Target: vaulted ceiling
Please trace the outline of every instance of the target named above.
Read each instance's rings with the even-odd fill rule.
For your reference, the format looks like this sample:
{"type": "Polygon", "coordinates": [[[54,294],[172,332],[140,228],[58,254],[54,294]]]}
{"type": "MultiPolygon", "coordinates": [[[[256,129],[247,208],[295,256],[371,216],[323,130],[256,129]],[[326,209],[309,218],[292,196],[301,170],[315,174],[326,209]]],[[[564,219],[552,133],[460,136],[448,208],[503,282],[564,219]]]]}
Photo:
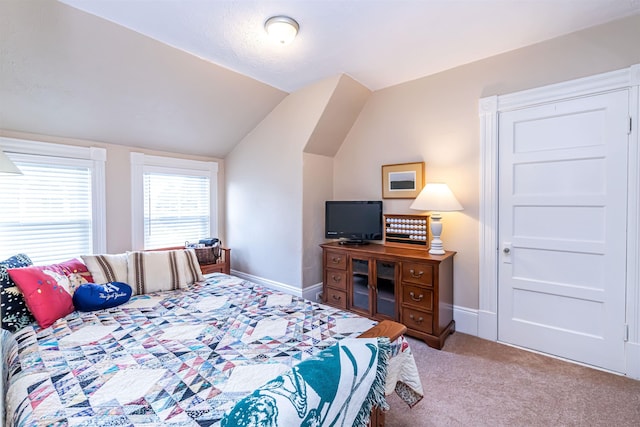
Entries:
{"type": "Polygon", "coordinates": [[[222,158],[288,94],[326,77],[347,74],[371,90],[377,90],[625,16],[640,13],[638,0],[335,0],[237,1],[172,0],[152,1],[124,0],[0,0],[0,129],[37,133],[222,158]],[[262,24],[270,15],[287,14],[300,22],[300,34],[292,44],[282,47],[267,40],[262,24]]]}
{"type": "Polygon", "coordinates": [[[632,0],[321,0],[285,0],[275,1],[253,0],[173,0],[151,1],[127,0],[60,0],[65,3],[99,16],[150,37],[288,92],[294,91],[321,79],[343,73],[347,74],[370,89],[375,90],[407,81],[628,15],[640,12],[640,2],[632,0]],[[299,37],[290,45],[282,46],[269,40],[264,29],[264,23],[270,16],[282,14],[292,17],[300,24],[299,37]]]}

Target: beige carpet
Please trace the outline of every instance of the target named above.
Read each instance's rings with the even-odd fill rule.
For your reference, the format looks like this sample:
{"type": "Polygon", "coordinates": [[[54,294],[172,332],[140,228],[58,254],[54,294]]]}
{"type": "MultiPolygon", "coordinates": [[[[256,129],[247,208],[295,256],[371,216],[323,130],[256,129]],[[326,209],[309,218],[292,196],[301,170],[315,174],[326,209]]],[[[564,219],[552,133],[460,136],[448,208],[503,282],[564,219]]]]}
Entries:
{"type": "Polygon", "coordinates": [[[395,395],[387,399],[392,409],[386,415],[386,427],[409,426],[640,426],[640,381],[592,369],[456,332],[449,337],[441,351],[430,348],[421,341],[409,338],[425,391],[425,398],[411,410],[395,395]]]}

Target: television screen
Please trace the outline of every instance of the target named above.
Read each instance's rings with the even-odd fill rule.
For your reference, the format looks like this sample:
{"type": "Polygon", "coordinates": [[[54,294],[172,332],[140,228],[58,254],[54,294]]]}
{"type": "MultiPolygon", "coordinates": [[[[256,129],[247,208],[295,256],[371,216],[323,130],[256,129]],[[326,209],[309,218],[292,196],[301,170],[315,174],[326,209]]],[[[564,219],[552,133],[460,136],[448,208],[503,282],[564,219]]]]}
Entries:
{"type": "Polygon", "coordinates": [[[383,231],[382,216],[382,201],[326,201],[325,210],[325,237],[331,239],[347,239],[348,242],[356,243],[365,242],[371,240],[381,240],[383,231]]]}

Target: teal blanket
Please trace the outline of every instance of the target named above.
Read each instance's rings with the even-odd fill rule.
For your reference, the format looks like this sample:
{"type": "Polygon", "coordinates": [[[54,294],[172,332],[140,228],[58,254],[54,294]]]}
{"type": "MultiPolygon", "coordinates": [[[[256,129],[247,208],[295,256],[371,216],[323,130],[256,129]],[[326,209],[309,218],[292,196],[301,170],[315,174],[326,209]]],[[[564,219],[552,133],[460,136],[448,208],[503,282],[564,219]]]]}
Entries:
{"type": "Polygon", "coordinates": [[[388,338],[370,339],[345,339],[322,351],[317,356],[300,363],[282,375],[270,381],[239,401],[222,421],[222,427],[235,427],[256,426],[265,427],[288,426],[366,426],[373,406],[387,408],[384,396],[384,389],[390,346],[388,338]]]}

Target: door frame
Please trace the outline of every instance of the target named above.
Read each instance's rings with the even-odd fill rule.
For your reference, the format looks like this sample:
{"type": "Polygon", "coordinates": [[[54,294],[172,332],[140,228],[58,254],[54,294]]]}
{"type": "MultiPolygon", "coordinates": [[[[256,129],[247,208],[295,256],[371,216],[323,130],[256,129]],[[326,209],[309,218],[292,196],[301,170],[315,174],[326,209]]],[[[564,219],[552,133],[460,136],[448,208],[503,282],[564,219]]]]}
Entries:
{"type": "Polygon", "coordinates": [[[509,94],[489,96],[479,100],[480,131],[479,247],[479,286],[478,337],[494,341],[498,341],[498,253],[500,245],[498,239],[498,168],[499,164],[498,149],[498,122],[500,113],[556,101],[581,97],[615,90],[628,89],[630,94],[629,109],[632,125],[629,142],[627,225],[626,319],[627,339],[625,343],[626,375],[640,380],[640,263],[638,259],[640,252],[640,169],[639,131],[640,123],[640,63],[628,68],[509,94]]]}

